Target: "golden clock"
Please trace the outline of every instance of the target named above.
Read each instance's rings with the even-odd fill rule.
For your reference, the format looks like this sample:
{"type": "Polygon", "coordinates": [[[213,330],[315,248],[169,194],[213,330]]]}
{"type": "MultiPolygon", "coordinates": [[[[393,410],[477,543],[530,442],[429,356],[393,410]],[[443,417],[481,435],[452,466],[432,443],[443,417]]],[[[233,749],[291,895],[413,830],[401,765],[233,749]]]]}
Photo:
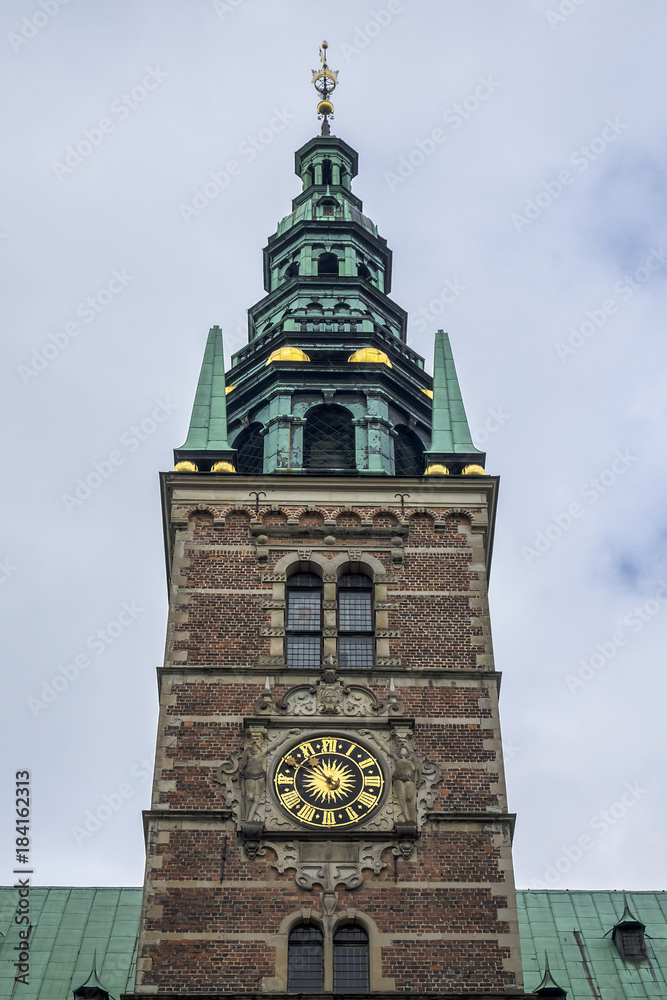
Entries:
{"type": "Polygon", "coordinates": [[[298,744],[283,754],[276,765],[273,777],[274,788],[280,804],[293,819],[308,826],[326,829],[347,827],[366,820],[377,811],[382,799],[385,781],[382,769],[376,757],[360,744],[345,737],[327,735],[313,737],[298,744]]]}

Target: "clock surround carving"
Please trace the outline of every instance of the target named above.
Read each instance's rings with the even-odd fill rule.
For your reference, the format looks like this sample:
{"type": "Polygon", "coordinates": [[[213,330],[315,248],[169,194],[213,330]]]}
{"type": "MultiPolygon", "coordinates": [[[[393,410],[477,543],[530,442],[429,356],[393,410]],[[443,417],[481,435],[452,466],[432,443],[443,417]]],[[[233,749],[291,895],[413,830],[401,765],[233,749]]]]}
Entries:
{"type": "MultiPolygon", "coordinates": [[[[416,752],[413,737],[414,720],[406,717],[403,702],[391,679],[383,703],[372,688],[340,678],[333,657],[328,656],[315,683],[300,683],[288,689],[278,701],[274,698],[269,677],[255,705],[257,717],[244,719],[244,738],[240,748],[219,766],[215,780],[221,784],[226,803],[234,815],[246,855],[251,859],[266,856],[269,850],[277,859],[268,863],[281,873],[293,869],[296,884],[309,891],[320,885],[330,907],[336,905],[338,887],[351,891],[362,884],[364,868],[379,874],[386,866],[381,854],[390,848],[395,859],[412,857],[417,849],[421,825],[435,798],[434,788],[443,778],[438,765],[416,752]],[[329,815],[326,826],[310,801],[301,817],[285,806],[277,777],[293,778],[299,769],[304,781],[308,773],[307,754],[294,752],[306,744],[315,760],[310,777],[311,790],[327,793],[327,782],[341,779],[331,748],[343,753],[354,744],[376,764],[383,781],[374,806],[338,825],[329,815]],[[285,766],[286,759],[291,757],[300,768],[285,766]]],[[[303,795],[295,808],[303,809],[303,795]]]]}

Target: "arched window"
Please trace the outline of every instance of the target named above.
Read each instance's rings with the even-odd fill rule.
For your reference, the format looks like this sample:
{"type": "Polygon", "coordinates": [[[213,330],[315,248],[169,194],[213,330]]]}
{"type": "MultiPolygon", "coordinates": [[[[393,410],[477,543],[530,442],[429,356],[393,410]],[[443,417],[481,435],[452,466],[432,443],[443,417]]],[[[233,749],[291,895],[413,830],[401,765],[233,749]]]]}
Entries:
{"type": "Polygon", "coordinates": [[[289,667],[304,668],[319,667],[322,662],[322,580],[313,573],[294,573],[287,582],[286,635],[286,662],[289,667]]]}
{"type": "Polygon", "coordinates": [[[373,666],[374,640],[372,594],[372,582],[369,577],[356,573],[348,573],[340,577],[338,583],[338,659],[340,668],[369,668],[373,666]]]}
{"type": "Polygon", "coordinates": [[[338,276],[339,272],[338,259],[335,254],[325,252],[320,254],[318,258],[318,275],[333,275],[338,276]]]}
{"type": "Polygon", "coordinates": [[[261,433],[262,429],[260,423],[253,423],[235,440],[235,446],[237,450],[237,470],[238,474],[254,475],[263,473],[264,438],[261,433]]]}
{"type": "Polygon", "coordinates": [[[363,993],[369,991],[369,944],[367,932],[357,924],[344,924],[335,931],[333,938],[333,976],[335,993],[363,993]]]}
{"type": "Polygon", "coordinates": [[[304,429],[304,468],[322,472],[356,471],[355,450],[355,433],[351,415],[346,409],[332,405],[316,406],[308,411],[306,425],[304,429]]]}
{"type": "Polygon", "coordinates": [[[287,991],[294,993],[314,993],[321,992],[324,986],[323,937],[321,930],[316,925],[299,925],[290,932],[288,944],[288,970],[287,991]]]}
{"type": "Polygon", "coordinates": [[[395,428],[397,435],[394,439],[395,475],[400,476],[421,476],[424,470],[423,465],[423,445],[418,436],[408,428],[404,426],[399,426],[395,428]]]}

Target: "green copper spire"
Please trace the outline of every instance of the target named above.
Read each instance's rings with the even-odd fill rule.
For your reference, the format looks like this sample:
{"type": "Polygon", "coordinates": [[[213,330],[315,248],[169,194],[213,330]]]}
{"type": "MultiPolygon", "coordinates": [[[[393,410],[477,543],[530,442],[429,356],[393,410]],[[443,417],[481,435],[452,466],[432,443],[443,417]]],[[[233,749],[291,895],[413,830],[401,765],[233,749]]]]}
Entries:
{"type": "MultiPolygon", "coordinates": [[[[230,447],[227,438],[226,391],[223,341],[221,327],[213,326],[209,332],[193,407],[189,430],[186,441],[174,454],[177,463],[185,461],[194,462],[200,468],[200,462],[232,462],[235,451],[230,447]]],[[[231,469],[215,471],[234,471],[231,469]]]]}
{"type": "Polygon", "coordinates": [[[425,452],[429,463],[449,463],[454,456],[460,460],[466,459],[478,461],[485,456],[473,444],[462,398],[448,334],[442,330],[438,330],[435,337],[434,355],[431,447],[425,452]]]}

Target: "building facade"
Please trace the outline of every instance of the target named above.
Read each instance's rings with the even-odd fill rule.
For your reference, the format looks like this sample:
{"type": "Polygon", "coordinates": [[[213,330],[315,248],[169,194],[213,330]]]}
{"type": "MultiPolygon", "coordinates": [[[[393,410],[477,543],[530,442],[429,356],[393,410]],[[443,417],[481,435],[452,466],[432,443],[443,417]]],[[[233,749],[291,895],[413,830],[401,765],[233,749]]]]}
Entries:
{"type": "Polygon", "coordinates": [[[351,189],[358,153],[329,132],[325,100],[323,132],[295,153],[301,192],[264,251],[265,297],[249,311],[249,339],[225,375],[221,330],[210,331],[187,440],[175,453],[175,471],[161,476],[170,601],[166,656],[160,675],[160,714],[153,799],[146,818],[147,860],[134,995],[190,996],[259,993],[427,993],[444,997],[524,994],[511,851],[513,816],[508,812],[487,601],[487,584],[498,486],[471,440],[447,336],[436,333],[433,378],[426,374],[423,359],[407,346],[406,312],[390,299],[392,254],[351,189]]]}

